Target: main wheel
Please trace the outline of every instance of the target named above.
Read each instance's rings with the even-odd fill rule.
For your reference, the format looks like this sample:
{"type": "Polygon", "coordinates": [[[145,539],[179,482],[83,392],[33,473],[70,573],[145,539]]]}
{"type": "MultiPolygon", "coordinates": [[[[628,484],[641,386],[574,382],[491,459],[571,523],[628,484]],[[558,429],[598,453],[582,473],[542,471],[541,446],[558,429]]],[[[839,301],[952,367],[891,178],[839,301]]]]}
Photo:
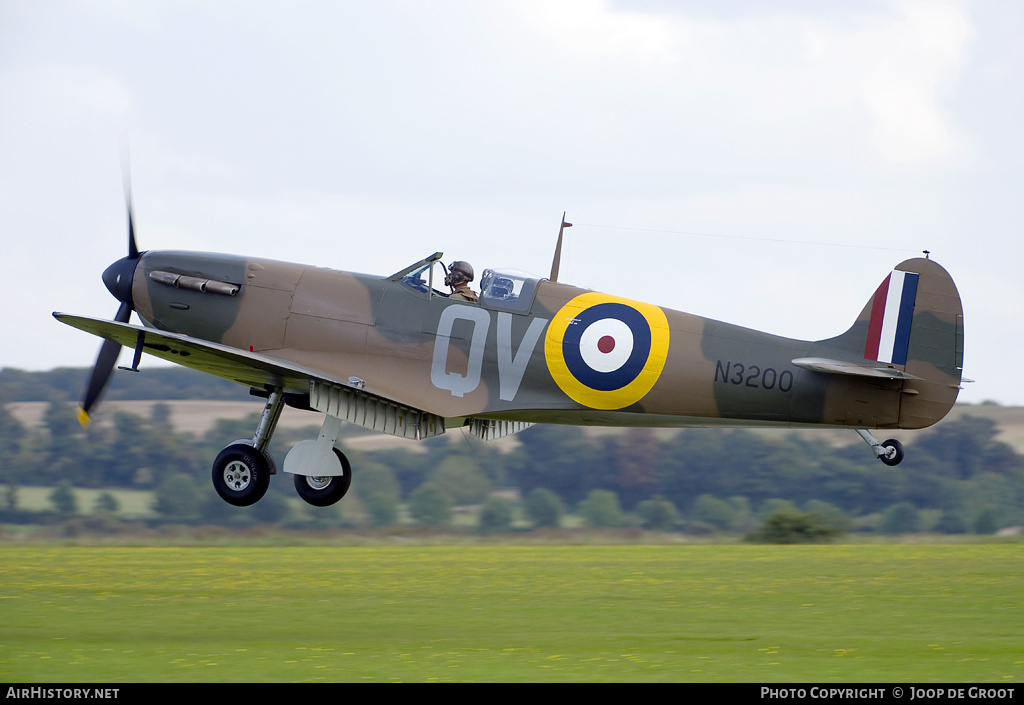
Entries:
{"type": "Polygon", "coordinates": [[[220,497],[234,506],[249,506],[260,500],[269,488],[270,480],[270,459],[264,453],[249,445],[238,443],[225,447],[215,460],[212,470],[212,479],[214,487],[220,497]]]}
{"type": "Polygon", "coordinates": [[[893,439],[888,439],[880,445],[888,451],[879,457],[882,462],[889,466],[894,466],[900,463],[904,457],[904,448],[900,441],[893,439]]]}
{"type": "Polygon", "coordinates": [[[302,499],[313,506],[324,507],[329,506],[337,502],[345,496],[351,484],[351,466],[345,455],[335,447],[334,452],[340,460],[344,474],[339,476],[316,476],[294,475],[294,483],[296,491],[302,499]]]}

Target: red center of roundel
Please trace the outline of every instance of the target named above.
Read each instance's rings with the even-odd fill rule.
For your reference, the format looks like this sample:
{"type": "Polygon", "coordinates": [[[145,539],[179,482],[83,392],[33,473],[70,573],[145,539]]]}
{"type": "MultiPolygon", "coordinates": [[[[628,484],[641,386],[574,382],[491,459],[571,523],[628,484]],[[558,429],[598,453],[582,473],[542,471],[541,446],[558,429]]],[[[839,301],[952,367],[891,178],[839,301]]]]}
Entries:
{"type": "Polygon", "coordinates": [[[600,338],[597,346],[599,351],[606,354],[611,352],[615,347],[615,339],[611,336],[607,335],[600,338]]]}

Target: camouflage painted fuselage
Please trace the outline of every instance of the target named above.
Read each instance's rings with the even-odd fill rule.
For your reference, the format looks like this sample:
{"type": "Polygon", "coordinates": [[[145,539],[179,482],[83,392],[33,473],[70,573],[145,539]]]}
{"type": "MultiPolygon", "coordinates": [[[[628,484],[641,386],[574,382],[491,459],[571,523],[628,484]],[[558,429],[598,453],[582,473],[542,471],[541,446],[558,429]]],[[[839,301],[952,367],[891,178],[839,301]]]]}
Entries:
{"type": "MultiPolygon", "coordinates": [[[[662,426],[823,424],[864,428],[922,428],[942,418],[955,401],[962,378],[962,310],[955,286],[944,269],[928,259],[909,259],[893,273],[917,287],[902,302],[906,318],[894,333],[883,300],[888,278],[845,334],[822,342],[795,340],[545,280],[523,280],[514,299],[496,286],[482,293],[480,303],[453,302],[414,276],[379,277],[254,258],[171,251],[145,252],[134,274],[132,293],[137,313],[149,327],[238,351],[204,356],[169,339],[145,339],[145,352],[258,388],[275,386],[293,394],[309,394],[311,380],[320,379],[441,417],[449,428],[471,418],[586,425],[662,426]],[[896,354],[877,352],[877,339],[896,336],[896,354]]],[[[136,341],[128,334],[120,342],[131,347],[136,341]]]]}

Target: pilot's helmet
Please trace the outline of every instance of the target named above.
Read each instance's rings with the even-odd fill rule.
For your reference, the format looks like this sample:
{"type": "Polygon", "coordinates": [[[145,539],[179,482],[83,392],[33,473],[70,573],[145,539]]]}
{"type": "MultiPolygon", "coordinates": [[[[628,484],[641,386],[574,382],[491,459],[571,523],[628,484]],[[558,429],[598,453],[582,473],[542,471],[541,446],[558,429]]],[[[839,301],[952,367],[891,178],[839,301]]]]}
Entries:
{"type": "Polygon", "coordinates": [[[474,277],[474,271],[472,267],[468,262],[462,261],[455,261],[450,265],[448,273],[445,279],[445,284],[450,287],[455,287],[460,284],[473,281],[474,277]]]}

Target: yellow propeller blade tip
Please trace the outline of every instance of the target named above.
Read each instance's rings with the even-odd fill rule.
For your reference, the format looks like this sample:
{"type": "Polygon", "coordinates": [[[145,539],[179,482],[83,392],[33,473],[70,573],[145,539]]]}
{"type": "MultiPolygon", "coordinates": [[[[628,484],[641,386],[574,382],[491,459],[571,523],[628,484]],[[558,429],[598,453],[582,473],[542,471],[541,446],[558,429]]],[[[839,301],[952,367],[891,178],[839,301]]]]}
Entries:
{"type": "Polygon", "coordinates": [[[87,412],[83,409],[79,408],[77,412],[77,418],[81,426],[85,429],[89,425],[91,420],[87,412]]]}

